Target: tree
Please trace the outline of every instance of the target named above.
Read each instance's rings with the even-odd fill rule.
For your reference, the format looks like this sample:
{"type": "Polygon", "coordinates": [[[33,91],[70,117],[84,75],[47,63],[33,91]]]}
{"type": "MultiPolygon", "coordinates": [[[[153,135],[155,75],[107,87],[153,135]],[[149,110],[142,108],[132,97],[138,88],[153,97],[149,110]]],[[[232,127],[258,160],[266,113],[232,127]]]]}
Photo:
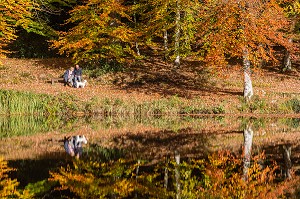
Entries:
{"type": "Polygon", "coordinates": [[[159,46],[163,43],[164,54],[165,58],[171,58],[174,63],[176,67],[180,67],[180,61],[182,57],[186,57],[192,53],[192,45],[195,41],[194,36],[196,32],[195,23],[197,20],[198,15],[197,14],[200,5],[199,1],[189,0],[175,0],[163,1],[165,0],[149,1],[147,0],[142,2],[143,8],[143,12],[142,17],[143,21],[146,25],[142,31],[147,39],[147,44],[155,47],[159,46]]]}
{"type": "MultiPolygon", "coordinates": [[[[295,35],[299,34],[299,27],[300,9],[300,5],[299,1],[287,0],[285,1],[283,1],[283,5],[282,6],[285,10],[286,15],[289,19],[291,22],[291,24],[289,32],[290,33],[289,38],[289,42],[292,43],[294,39],[295,35]]],[[[290,71],[292,70],[292,66],[291,55],[292,54],[291,50],[287,49],[285,49],[283,63],[282,69],[285,73],[285,71],[290,71]]]]}
{"type": "Polygon", "coordinates": [[[67,21],[67,23],[73,26],[69,31],[60,31],[58,40],[53,40],[52,47],[58,48],[61,55],[65,53],[77,61],[90,61],[104,59],[115,59],[122,62],[126,56],[136,54],[132,49],[135,44],[135,39],[138,33],[134,32],[132,26],[131,28],[128,24],[132,19],[129,14],[131,8],[123,3],[126,1],[118,0],[85,0],[81,5],[77,5],[74,9],[70,11],[70,17],[67,21]]]}
{"type": "Polygon", "coordinates": [[[281,8],[276,0],[271,0],[267,1],[263,0],[229,0],[223,1],[207,0],[203,2],[202,11],[199,16],[202,20],[199,24],[198,35],[197,35],[202,46],[203,53],[205,62],[217,68],[223,67],[227,65],[229,60],[233,58],[239,60],[243,60],[243,68],[245,81],[244,88],[244,96],[246,100],[250,100],[253,94],[250,69],[251,65],[256,66],[260,59],[271,60],[276,60],[273,48],[276,44],[291,50],[291,44],[285,36],[283,30],[289,26],[289,20],[285,17],[283,8],[281,8]]]}
{"type": "Polygon", "coordinates": [[[283,167],[283,174],[284,178],[288,179],[292,179],[291,171],[292,165],[291,156],[292,146],[289,144],[285,144],[287,145],[282,145],[281,148],[282,153],[284,162],[283,167]]]}
{"type": "MultiPolygon", "coordinates": [[[[39,35],[45,39],[53,38],[57,35],[54,30],[56,28],[50,18],[54,15],[59,15],[63,11],[62,7],[67,8],[72,2],[72,0],[14,0],[5,0],[1,2],[0,11],[1,9],[0,20],[1,21],[0,28],[0,55],[4,56],[6,54],[10,53],[11,48],[14,46],[13,42],[19,37],[29,37],[33,40],[38,38],[31,38],[36,35],[39,35]]],[[[23,46],[27,44],[21,39],[17,44],[16,49],[11,51],[16,51],[20,50],[20,45],[23,46]]],[[[31,43],[32,48],[36,47],[31,43]]]]}
{"type": "Polygon", "coordinates": [[[30,8],[32,8],[33,4],[31,1],[23,0],[4,0],[1,2],[0,9],[0,56],[4,56],[5,54],[9,53],[9,51],[4,49],[4,47],[8,45],[7,44],[15,39],[16,39],[16,27],[21,26],[19,27],[27,28],[30,21],[31,14],[30,12],[30,8]]]}

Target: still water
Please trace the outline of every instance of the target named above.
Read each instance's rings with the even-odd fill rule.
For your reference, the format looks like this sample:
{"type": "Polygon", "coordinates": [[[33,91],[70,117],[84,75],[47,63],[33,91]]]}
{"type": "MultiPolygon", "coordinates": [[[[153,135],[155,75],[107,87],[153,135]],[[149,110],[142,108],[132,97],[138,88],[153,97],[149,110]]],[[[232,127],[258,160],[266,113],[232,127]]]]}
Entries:
{"type": "MultiPolygon", "coordinates": [[[[18,180],[20,189],[28,189],[35,198],[177,198],[214,198],[220,194],[224,197],[232,190],[225,181],[234,177],[233,173],[238,173],[243,182],[253,180],[251,176],[268,175],[264,168],[273,168],[276,181],[283,181],[287,179],[295,179],[299,175],[300,161],[300,118],[258,118],[218,116],[214,117],[164,117],[160,116],[144,118],[138,117],[131,117],[127,118],[113,117],[106,118],[97,117],[59,118],[33,117],[14,117],[0,117],[0,153],[7,162],[9,166],[18,169],[10,173],[10,177],[18,180]],[[83,151],[79,158],[72,157],[66,153],[64,146],[65,137],[84,135],[88,143],[82,145],[83,151]],[[215,190],[225,190],[222,194],[215,190]]],[[[235,198],[242,198],[253,192],[243,193],[244,187],[239,184],[241,190],[234,190],[235,198]]],[[[265,193],[269,190],[264,185],[265,193]]]]}

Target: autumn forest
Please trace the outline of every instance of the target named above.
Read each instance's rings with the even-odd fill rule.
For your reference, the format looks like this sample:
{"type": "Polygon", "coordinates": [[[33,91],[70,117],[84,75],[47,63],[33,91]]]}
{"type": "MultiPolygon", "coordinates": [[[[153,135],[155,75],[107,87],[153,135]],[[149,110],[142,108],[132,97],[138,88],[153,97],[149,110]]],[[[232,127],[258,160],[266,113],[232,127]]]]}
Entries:
{"type": "Polygon", "coordinates": [[[300,39],[300,1],[295,0],[95,0],[1,0],[0,11],[0,142],[0,198],[187,198],[300,198],[300,146],[300,95],[299,91],[300,71],[299,43],[300,39]],[[82,66],[83,79],[87,82],[85,86],[77,88],[63,84],[62,79],[70,67],[82,66]],[[80,143],[80,152],[68,153],[68,139],[82,138],[87,139],[80,143]]]}

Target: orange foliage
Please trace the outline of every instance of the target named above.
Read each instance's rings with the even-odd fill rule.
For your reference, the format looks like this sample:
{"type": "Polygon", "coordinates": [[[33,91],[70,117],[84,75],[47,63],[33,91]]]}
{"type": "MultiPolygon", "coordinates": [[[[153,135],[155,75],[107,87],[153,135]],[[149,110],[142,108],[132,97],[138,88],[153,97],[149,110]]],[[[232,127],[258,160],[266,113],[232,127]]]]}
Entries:
{"type": "Polygon", "coordinates": [[[82,5],[78,5],[70,12],[71,18],[66,22],[74,26],[67,32],[59,32],[59,40],[52,41],[52,47],[58,48],[61,54],[65,53],[72,56],[73,59],[79,61],[81,60],[88,61],[101,58],[115,58],[120,59],[124,56],[133,53],[125,46],[132,46],[136,34],[124,20],[131,21],[131,16],[128,15],[129,9],[122,1],[108,0],[110,1],[98,0],[87,0],[82,5]]]}
{"type": "Polygon", "coordinates": [[[0,198],[6,198],[19,196],[19,194],[17,190],[16,189],[19,183],[18,184],[17,180],[13,180],[8,177],[8,173],[13,170],[7,166],[7,162],[0,158],[0,198]]]}
{"type": "Polygon", "coordinates": [[[26,27],[29,21],[27,20],[30,16],[30,12],[29,10],[32,4],[31,1],[23,0],[3,0],[2,2],[1,0],[0,13],[0,57],[3,57],[8,51],[3,49],[8,43],[16,38],[15,29],[17,26],[21,26],[26,27]]]}
{"type": "Polygon", "coordinates": [[[199,24],[198,38],[204,48],[205,52],[206,62],[210,63],[215,66],[224,66],[228,63],[228,58],[241,58],[243,55],[243,50],[246,46],[250,55],[250,59],[253,63],[257,63],[261,59],[275,59],[272,48],[276,45],[280,45],[290,49],[291,45],[285,35],[286,31],[289,27],[289,22],[284,14],[284,10],[280,6],[276,0],[265,1],[261,0],[243,0],[239,1],[235,0],[222,1],[206,0],[204,3],[203,9],[199,16],[202,20],[199,24]]]}
{"type": "Polygon", "coordinates": [[[187,162],[183,161],[179,165],[174,161],[169,162],[156,165],[154,170],[149,169],[143,170],[141,167],[137,176],[136,170],[138,166],[143,166],[143,163],[136,163],[123,160],[110,160],[109,163],[104,163],[89,161],[79,161],[74,162],[74,168],[61,168],[58,173],[54,172],[51,173],[51,180],[59,182],[61,190],[69,190],[73,193],[82,198],[86,198],[88,196],[92,198],[107,197],[112,194],[120,198],[127,198],[133,196],[134,193],[143,198],[147,198],[151,196],[154,198],[175,198],[175,195],[179,195],[183,198],[259,198],[263,199],[283,197],[289,192],[292,193],[298,179],[287,181],[280,181],[280,176],[277,176],[275,171],[278,167],[275,163],[264,167],[259,163],[265,159],[264,154],[256,155],[252,160],[251,165],[248,169],[248,180],[243,179],[243,160],[241,156],[237,156],[227,151],[221,151],[211,155],[206,159],[191,159],[187,162]],[[167,177],[169,181],[168,189],[164,188],[166,170],[169,173],[167,177]],[[178,183],[180,183],[180,188],[178,192],[178,183]],[[178,177],[176,180],[176,172],[178,177]]]}

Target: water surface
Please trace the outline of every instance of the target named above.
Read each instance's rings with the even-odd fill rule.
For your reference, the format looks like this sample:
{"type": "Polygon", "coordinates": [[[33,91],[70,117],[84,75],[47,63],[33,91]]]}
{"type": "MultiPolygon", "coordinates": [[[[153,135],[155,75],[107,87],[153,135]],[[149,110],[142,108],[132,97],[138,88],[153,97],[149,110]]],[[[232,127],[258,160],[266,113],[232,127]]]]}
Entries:
{"type": "Polygon", "coordinates": [[[252,165],[251,158],[264,152],[266,157],[265,164],[275,161],[279,164],[278,172],[288,179],[293,171],[297,176],[299,172],[299,160],[300,118],[257,118],[216,116],[200,117],[166,117],[160,116],[143,118],[139,117],[130,117],[126,118],[112,117],[107,118],[99,117],[59,118],[32,117],[5,117],[0,119],[0,137],[1,141],[0,152],[9,165],[17,169],[11,176],[17,178],[23,188],[30,183],[36,183],[49,178],[49,171],[55,171],[71,163],[74,159],[65,153],[63,145],[64,137],[75,135],[86,135],[89,144],[84,145],[84,152],[80,159],[91,160],[98,162],[107,162],[119,159],[128,160],[128,164],[136,165],[134,172],[149,170],[154,166],[169,161],[177,162],[190,161],[196,159],[206,158],[213,153],[226,150],[243,160],[244,170],[247,164],[252,165]]]}

